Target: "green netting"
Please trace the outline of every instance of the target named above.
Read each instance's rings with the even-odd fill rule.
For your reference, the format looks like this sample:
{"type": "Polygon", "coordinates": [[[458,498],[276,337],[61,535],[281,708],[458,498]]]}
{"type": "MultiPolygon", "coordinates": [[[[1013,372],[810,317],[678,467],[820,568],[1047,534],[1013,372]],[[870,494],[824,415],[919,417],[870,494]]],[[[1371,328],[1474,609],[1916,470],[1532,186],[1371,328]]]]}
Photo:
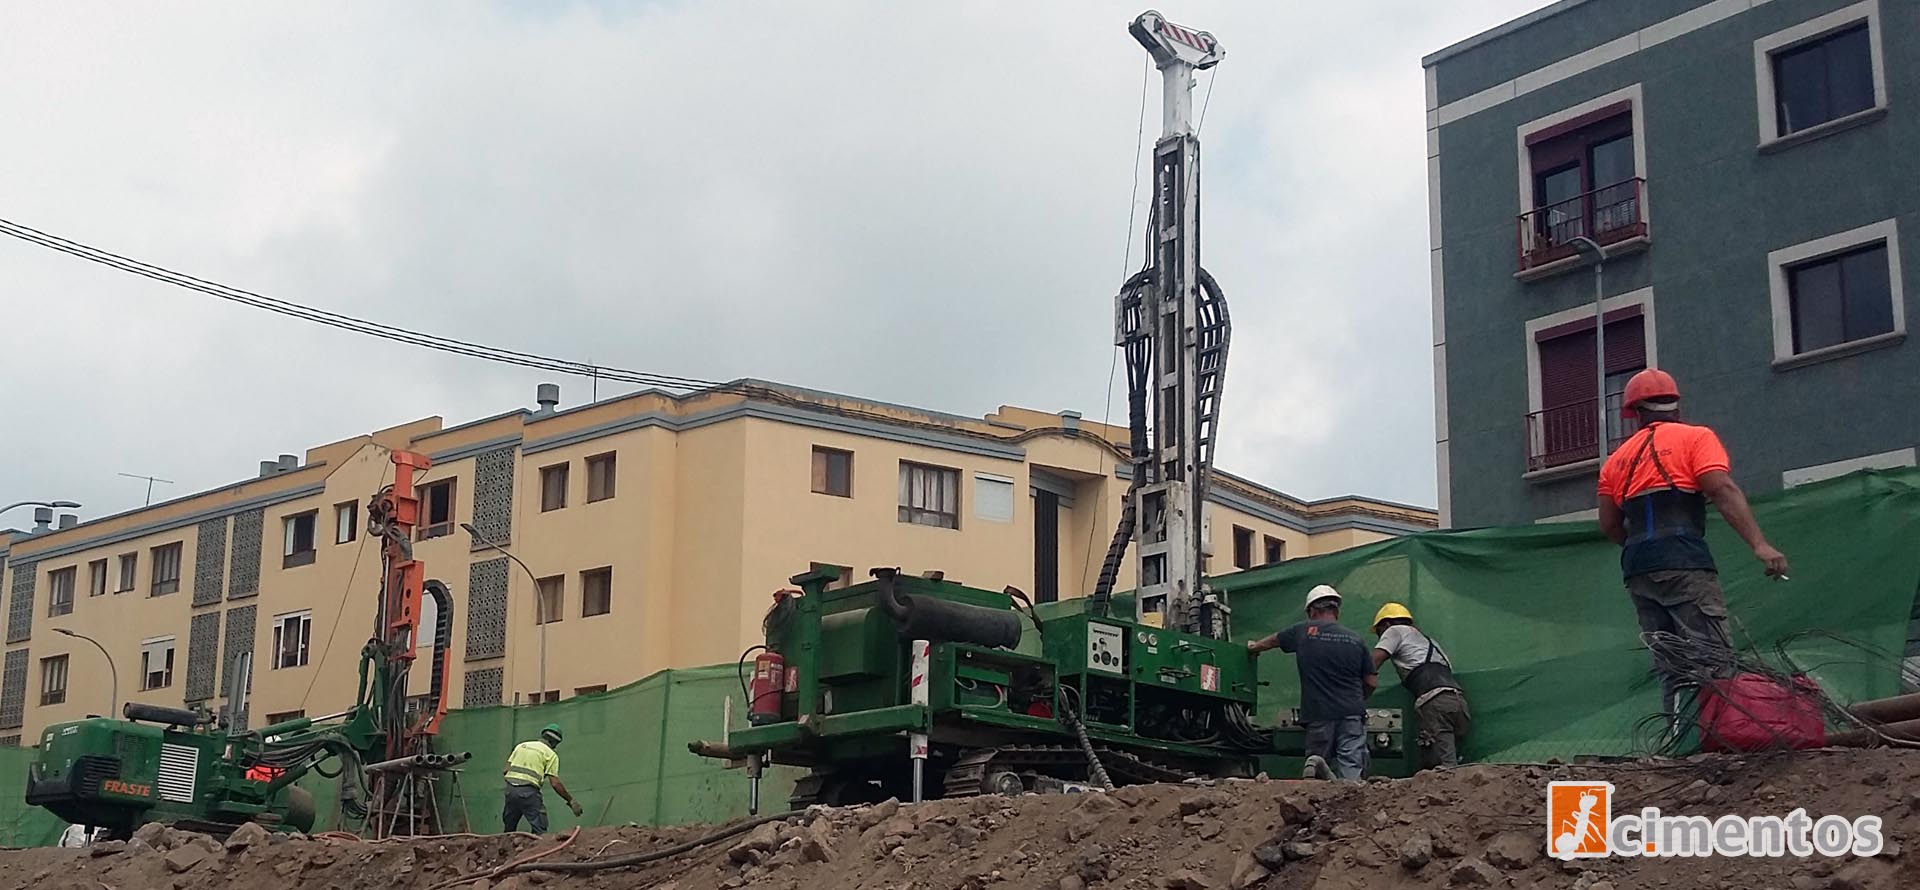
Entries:
{"type": "MultiPolygon", "coordinates": [[[[1257,637],[1301,618],[1304,594],[1316,583],[1334,584],[1345,597],[1342,623],[1364,630],[1378,607],[1389,600],[1404,603],[1449,652],[1473,710],[1474,728],[1462,754],[1480,761],[1526,761],[1583,754],[1633,754],[1636,724],[1659,709],[1659,695],[1618,570],[1618,549],[1587,522],[1421,534],[1222,577],[1215,586],[1230,592],[1236,637],[1257,637]]],[[[1794,660],[1841,701],[1899,694],[1899,662],[1920,578],[1920,470],[1862,473],[1753,499],[1754,510],[1767,536],[1793,561],[1790,582],[1767,580],[1742,542],[1720,520],[1712,519],[1709,538],[1720,567],[1737,643],[1751,643],[1770,657],[1778,643],[1806,630],[1826,631],[1866,647],[1869,652],[1826,637],[1802,637],[1785,647],[1794,660]]],[[[1262,712],[1297,704],[1297,678],[1290,657],[1274,652],[1262,658],[1262,712]]],[[[1390,668],[1382,673],[1383,706],[1401,705],[1406,699],[1390,668]]]]}
{"type": "Polygon", "coordinates": [[[68,825],[44,809],[25,804],[25,786],[29,768],[38,752],[32,747],[0,748],[0,846],[9,847],[55,846],[68,825]]]}
{"type": "MultiPolygon", "coordinates": [[[[534,737],[549,722],[562,726],[566,737],[560,749],[561,778],[586,808],[585,818],[576,821],[551,791],[547,792],[550,827],[635,823],[649,825],[720,822],[746,814],[748,785],[744,772],[692,754],[685,745],[696,738],[720,739],[728,695],[737,707],[742,698],[736,665],[663,671],[618,689],[539,706],[482,708],[449,713],[442,730],[440,750],[473,752],[473,761],[462,777],[467,824],[477,832],[500,831],[503,790],[500,769],[514,744],[534,737]]],[[[796,774],[773,768],[761,785],[767,811],[783,809],[796,774]]],[[[445,800],[451,823],[461,818],[459,801],[445,800]]]]}

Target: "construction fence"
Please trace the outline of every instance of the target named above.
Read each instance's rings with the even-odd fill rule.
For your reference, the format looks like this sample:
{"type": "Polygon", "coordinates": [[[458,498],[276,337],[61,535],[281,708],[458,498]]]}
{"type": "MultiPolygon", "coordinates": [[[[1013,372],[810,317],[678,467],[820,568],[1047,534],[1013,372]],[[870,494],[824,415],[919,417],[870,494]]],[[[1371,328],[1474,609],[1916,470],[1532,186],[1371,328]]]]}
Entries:
{"type": "MultiPolygon", "coordinates": [[[[1452,657],[1475,718],[1463,752],[1469,760],[1510,762],[1635,753],[1645,748],[1639,731],[1661,704],[1618,567],[1618,549],[1587,522],[1428,533],[1237,573],[1214,581],[1230,597],[1236,638],[1257,638],[1300,619],[1306,591],[1318,583],[1334,584],[1346,597],[1342,620],[1363,633],[1380,604],[1401,601],[1452,657]]],[[[1909,630],[1920,585],[1920,470],[1860,473],[1754,499],[1753,508],[1770,539],[1792,559],[1791,581],[1768,581],[1741,542],[1716,518],[1710,531],[1738,641],[1778,659],[1776,647],[1842,702],[1901,693],[1900,659],[1917,635],[1909,630]]],[[[740,668],[730,664],[662,672],[621,688],[550,704],[465,710],[447,715],[439,749],[473,752],[458,796],[442,781],[439,801],[448,828],[487,832],[501,830],[501,768],[512,746],[552,722],[565,727],[561,775],[587,811],[577,821],[549,794],[550,827],[634,823],[649,825],[720,822],[746,814],[748,793],[745,772],[689,753],[687,741],[721,737],[730,703],[736,725],[743,720],[740,668]]],[[[0,824],[12,845],[52,843],[63,825],[20,801],[30,749],[0,750],[0,824]]],[[[1261,723],[1299,701],[1292,658],[1274,651],[1262,659],[1261,723]]],[[[770,768],[761,790],[768,809],[782,807],[796,773],[770,768]]],[[[1405,706],[1407,697],[1388,668],[1375,706],[1405,706]]],[[[311,776],[325,826],[338,825],[329,785],[311,776]]],[[[1042,609],[1080,609],[1072,600],[1042,609]]]]}

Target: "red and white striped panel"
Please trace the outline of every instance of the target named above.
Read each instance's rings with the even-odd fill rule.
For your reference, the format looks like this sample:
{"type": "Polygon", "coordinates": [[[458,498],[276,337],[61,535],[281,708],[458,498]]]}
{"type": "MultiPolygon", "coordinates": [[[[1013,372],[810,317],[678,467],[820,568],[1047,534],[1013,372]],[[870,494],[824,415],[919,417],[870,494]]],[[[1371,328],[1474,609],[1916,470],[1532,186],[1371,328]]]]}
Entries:
{"type": "Polygon", "coordinates": [[[1161,23],[1161,33],[1170,39],[1178,41],[1203,52],[1210,52],[1212,48],[1209,42],[1195,32],[1188,30],[1162,18],[1161,23]]]}

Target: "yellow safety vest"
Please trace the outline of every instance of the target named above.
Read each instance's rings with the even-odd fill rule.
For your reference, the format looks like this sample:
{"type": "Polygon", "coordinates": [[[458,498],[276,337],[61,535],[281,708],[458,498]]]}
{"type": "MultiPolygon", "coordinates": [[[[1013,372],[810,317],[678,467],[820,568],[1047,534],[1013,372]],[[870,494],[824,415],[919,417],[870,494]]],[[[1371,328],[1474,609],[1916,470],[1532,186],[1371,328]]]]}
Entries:
{"type": "Polygon", "coordinates": [[[557,775],[559,768],[559,759],[557,753],[543,741],[533,740],[518,744],[511,753],[503,776],[508,784],[539,786],[548,776],[557,775]]]}

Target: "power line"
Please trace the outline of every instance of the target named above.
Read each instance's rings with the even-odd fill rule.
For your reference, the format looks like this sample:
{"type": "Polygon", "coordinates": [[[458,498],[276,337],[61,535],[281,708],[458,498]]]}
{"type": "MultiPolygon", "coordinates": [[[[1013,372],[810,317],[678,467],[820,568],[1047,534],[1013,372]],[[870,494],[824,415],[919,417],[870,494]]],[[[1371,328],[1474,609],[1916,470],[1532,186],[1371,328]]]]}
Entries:
{"type": "Polygon", "coordinates": [[[0,234],[104,266],[235,303],[326,326],[396,342],[511,365],[674,390],[728,389],[727,383],[683,376],[628,370],[487,345],[408,329],[334,312],[222,284],[104,250],[5,219],[0,219],[0,234]]]}

